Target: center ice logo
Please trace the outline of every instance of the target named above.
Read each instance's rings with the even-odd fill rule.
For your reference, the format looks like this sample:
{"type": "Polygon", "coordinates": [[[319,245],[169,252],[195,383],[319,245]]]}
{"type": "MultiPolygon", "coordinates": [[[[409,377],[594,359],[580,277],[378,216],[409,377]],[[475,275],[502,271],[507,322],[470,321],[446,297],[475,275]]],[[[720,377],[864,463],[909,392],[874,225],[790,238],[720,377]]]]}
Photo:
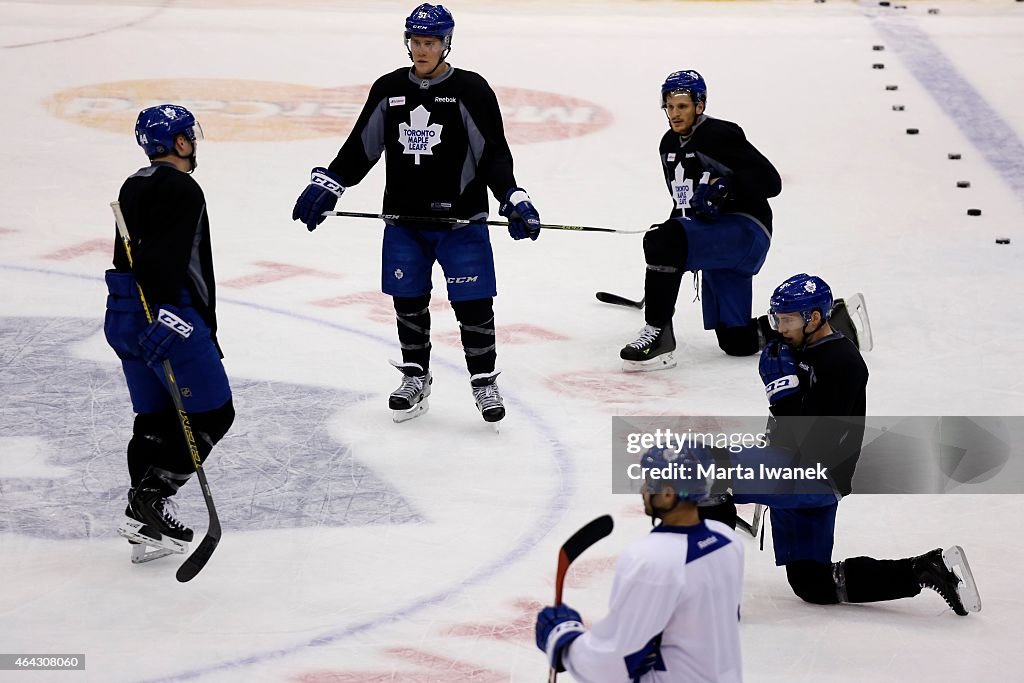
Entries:
{"type": "Polygon", "coordinates": [[[678,209],[684,210],[690,207],[690,199],[693,193],[693,184],[692,179],[685,178],[683,167],[681,163],[677,163],[673,180],[671,183],[674,198],[678,209]]]}
{"type": "Polygon", "coordinates": [[[432,147],[441,142],[441,133],[444,127],[439,124],[429,124],[430,112],[420,105],[410,113],[410,124],[399,123],[399,141],[405,149],[404,154],[414,155],[416,165],[420,165],[420,154],[432,155],[432,147]]]}

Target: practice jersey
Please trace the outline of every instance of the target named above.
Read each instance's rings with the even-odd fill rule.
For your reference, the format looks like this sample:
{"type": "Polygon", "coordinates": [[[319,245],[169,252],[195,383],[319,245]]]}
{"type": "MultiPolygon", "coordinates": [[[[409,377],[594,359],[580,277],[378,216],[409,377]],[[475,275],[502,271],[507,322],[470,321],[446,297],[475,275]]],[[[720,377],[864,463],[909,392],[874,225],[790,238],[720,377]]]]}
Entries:
{"type": "Polygon", "coordinates": [[[862,356],[853,342],[837,331],[802,349],[793,349],[799,381],[798,391],[774,403],[772,407],[771,445],[800,451],[802,460],[835,463],[828,469],[838,491],[845,496],[851,492],[853,474],[863,441],[866,406],[866,389],[869,373],[862,356]],[[786,420],[788,416],[825,418],[817,420],[786,420]],[[830,415],[841,419],[829,420],[830,415]]]}
{"type": "MultiPolygon", "coordinates": [[[[483,219],[488,215],[487,187],[500,202],[516,184],[513,172],[513,162],[506,138],[496,96],[486,81],[476,73],[452,67],[444,74],[432,80],[417,79],[410,68],[401,68],[378,79],[372,86],[365,105],[350,135],[329,167],[346,187],[359,183],[384,153],[386,157],[386,184],[383,201],[383,213],[417,217],[483,219]]],[[[439,227],[435,224],[402,222],[417,227],[439,227]]]]}
{"type": "Polygon", "coordinates": [[[745,137],[742,129],[736,123],[701,115],[687,137],[670,130],[662,137],[659,149],[666,183],[674,202],[671,217],[691,216],[691,201],[704,174],[708,173],[709,180],[724,176],[731,178],[730,192],[722,206],[722,212],[745,214],[761,224],[768,233],[772,233],[772,213],[767,199],[778,195],[781,191],[781,179],[776,169],[745,137]]]}
{"type": "Polygon", "coordinates": [[[198,183],[189,175],[166,163],[156,163],[141,169],[124,181],[118,199],[131,240],[133,267],[129,262],[119,235],[115,233],[113,265],[115,270],[133,273],[154,313],[162,305],[182,305],[182,290],[187,290],[193,306],[209,327],[216,343],[215,285],[209,224],[204,194],[198,183]]]}
{"type": "Polygon", "coordinates": [[[733,531],[723,523],[708,520],[689,527],[660,525],[644,538],[630,545],[618,560],[607,616],[572,642],[562,657],[567,671],[581,683],[623,683],[630,680],[645,683],[735,683],[742,680],[739,623],[744,548],[733,531]]]}

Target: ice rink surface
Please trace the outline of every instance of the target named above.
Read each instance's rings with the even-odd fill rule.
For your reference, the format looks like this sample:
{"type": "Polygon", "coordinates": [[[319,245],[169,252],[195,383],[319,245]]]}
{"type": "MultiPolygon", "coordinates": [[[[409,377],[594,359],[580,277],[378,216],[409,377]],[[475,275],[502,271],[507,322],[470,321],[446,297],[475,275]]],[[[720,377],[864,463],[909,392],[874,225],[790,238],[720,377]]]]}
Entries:
{"type": "MultiPolygon", "coordinates": [[[[622,374],[617,353],[643,323],[640,313],[595,302],[597,289],[640,298],[644,271],[640,237],[560,232],[517,244],[496,228],[498,352],[509,415],[496,436],[473,408],[454,319],[435,272],[434,387],[429,415],[396,426],[385,404],[399,377],[385,360],[399,356],[390,301],[379,293],[380,223],[334,217],[311,234],[288,218],[311,167],[331,161],[375,77],[407,63],[400,32],[411,2],[112,1],[0,3],[3,151],[0,217],[0,652],[86,654],[85,672],[0,672],[3,681],[278,681],[292,683],[538,681],[547,670],[533,643],[533,614],[550,597],[557,548],[572,531],[599,513],[612,512],[618,528],[572,570],[565,597],[590,623],[603,616],[617,552],[648,529],[638,498],[610,494],[611,415],[758,415],[767,412],[755,360],[724,357],[685,284],[676,316],[679,368],[640,376],[622,374]],[[221,546],[196,581],[178,585],[173,558],[133,567],[117,534],[127,483],[123,452],[133,417],[117,361],[103,340],[104,269],[109,265],[114,228],[108,206],[124,178],[146,162],[131,134],[137,111],[165,100],[188,105],[206,128],[195,176],[207,194],[220,292],[220,334],[239,416],[207,465],[225,531],[221,546]]],[[[772,248],[754,287],[758,312],[777,283],[799,271],[819,273],[841,294],[865,293],[875,332],[867,406],[871,415],[1019,415],[1024,413],[1024,258],[1024,2],[910,3],[906,10],[849,2],[473,2],[449,4],[457,20],[451,64],[483,73],[499,95],[520,181],[548,222],[636,229],[663,220],[670,208],[656,153],[664,122],[657,89],[668,72],[695,67],[709,82],[708,114],[738,122],[783,175],[772,248]]],[[[929,590],[916,599],[878,605],[810,606],[794,597],[770,553],[748,538],[742,629],[746,681],[1011,681],[1022,668],[1019,527],[1024,495],[853,496],[840,505],[835,556],[905,557],[957,542],[966,548],[985,604],[983,612],[959,619],[929,590]]],[[[378,212],[383,183],[381,164],[337,208],[378,212]]],[[[179,494],[184,519],[203,533],[206,511],[194,482],[179,494]]]]}

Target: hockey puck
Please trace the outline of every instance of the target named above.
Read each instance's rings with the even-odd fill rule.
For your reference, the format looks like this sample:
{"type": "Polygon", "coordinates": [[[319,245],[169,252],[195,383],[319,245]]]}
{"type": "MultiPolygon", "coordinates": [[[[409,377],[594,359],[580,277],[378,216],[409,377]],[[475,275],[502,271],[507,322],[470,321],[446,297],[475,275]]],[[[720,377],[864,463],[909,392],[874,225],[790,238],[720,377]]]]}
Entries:
{"type": "Polygon", "coordinates": [[[949,160],[957,160],[961,159],[961,154],[959,153],[948,153],[948,156],[947,154],[949,160]]]}
{"type": "Polygon", "coordinates": [[[929,8],[928,10],[928,14],[933,15],[938,15],[939,13],[940,12],[938,8],[929,8]]]}
{"type": "Polygon", "coordinates": [[[871,65],[873,69],[884,69],[885,67],[883,63],[875,63],[871,65]]]}
{"type": "Polygon", "coordinates": [[[897,85],[886,85],[886,90],[889,91],[895,91],[899,88],[898,87],[897,85]]]}
{"type": "Polygon", "coordinates": [[[890,6],[891,4],[889,0],[880,0],[878,4],[881,6],[886,7],[890,6]]]}
{"type": "Polygon", "coordinates": [[[915,128],[909,128],[905,130],[908,135],[915,135],[919,134],[919,129],[915,128]]]}
{"type": "Polygon", "coordinates": [[[896,5],[895,4],[894,9],[900,9],[904,10],[908,8],[907,7],[906,5],[896,5]]]}
{"type": "Polygon", "coordinates": [[[903,111],[905,110],[905,106],[903,105],[893,105],[892,108],[893,111],[903,111]]]}
{"type": "Polygon", "coordinates": [[[884,45],[873,45],[872,49],[875,51],[881,51],[885,50],[884,45]]]}
{"type": "Polygon", "coordinates": [[[973,208],[967,210],[967,215],[972,216],[980,216],[982,212],[981,211],[980,209],[973,208]]]}
{"type": "Polygon", "coordinates": [[[1010,238],[996,238],[995,242],[997,243],[995,244],[1010,244],[1011,241],[1010,238]]]}
{"type": "Polygon", "coordinates": [[[970,186],[970,182],[965,180],[960,180],[962,181],[957,181],[956,186],[959,188],[969,188],[970,186]]]}

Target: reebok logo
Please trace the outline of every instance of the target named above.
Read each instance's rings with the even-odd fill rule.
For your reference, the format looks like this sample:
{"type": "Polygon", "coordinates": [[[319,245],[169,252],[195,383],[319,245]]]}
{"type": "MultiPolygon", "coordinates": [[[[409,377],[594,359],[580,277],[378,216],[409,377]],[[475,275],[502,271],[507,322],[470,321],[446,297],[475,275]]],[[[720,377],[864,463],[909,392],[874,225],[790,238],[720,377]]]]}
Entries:
{"type": "Polygon", "coordinates": [[[436,96],[434,99],[434,103],[457,103],[457,98],[453,97],[436,96]]]}
{"type": "Polygon", "coordinates": [[[697,542],[698,548],[702,550],[718,542],[717,537],[713,536],[697,542]]]}

